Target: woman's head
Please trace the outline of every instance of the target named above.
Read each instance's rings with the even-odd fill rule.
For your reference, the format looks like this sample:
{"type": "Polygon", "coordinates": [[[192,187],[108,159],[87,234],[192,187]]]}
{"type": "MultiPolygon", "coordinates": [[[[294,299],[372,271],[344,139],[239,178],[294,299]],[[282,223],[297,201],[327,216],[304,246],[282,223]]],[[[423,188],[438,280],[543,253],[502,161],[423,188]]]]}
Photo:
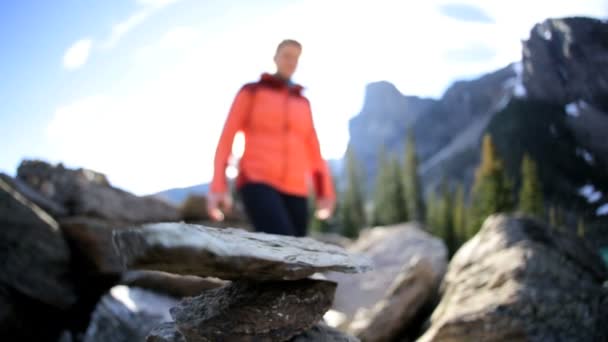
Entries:
{"type": "Polygon", "coordinates": [[[302,51],[302,47],[300,43],[294,40],[287,39],[281,42],[278,46],[275,55],[274,59],[277,69],[277,73],[282,77],[287,79],[291,78],[297,68],[298,60],[302,51]]]}

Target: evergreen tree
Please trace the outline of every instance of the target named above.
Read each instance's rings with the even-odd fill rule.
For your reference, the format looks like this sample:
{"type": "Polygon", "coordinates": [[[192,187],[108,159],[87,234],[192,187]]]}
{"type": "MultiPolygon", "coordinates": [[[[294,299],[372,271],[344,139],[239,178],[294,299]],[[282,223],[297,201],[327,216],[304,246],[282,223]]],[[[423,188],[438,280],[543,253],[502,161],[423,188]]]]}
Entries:
{"type": "Polygon", "coordinates": [[[522,212],[538,218],[542,218],[544,214],[544,210],[543,195],[541,185],[538,174],[536,162],[530,158],[528,154],[525,154],[522,163],[521,173],[522,183],[519,195],[519,210],[522,212]]]}
{"type": "Polygon", "coordinates": [[[466,225],[466,212],[465,199],[464,188],[462,184],[458,184],[454,197],[453,212],[453,223],[454,231],[456,242],[457,247],[459,247],[466,242],[469,238],[466,225]]]}
{"type": "Polygon", "coordinates": [[[394,158],[388,158],[383,149],[380,153],[379,162],[378,173],[374,195],[373,225],[388,225],[403,222],[407,220],[407,208],[405,202],[404,194],[401,181],[401,168],[398,161],[394,158]]]}
{"type": "Polygon", "coordinates": [[[444,241],[448,249],[450,257],[456,251],[456,237],[454,232],[453,215],[454,217],[453,208],[453,194],[449,187],[448,183],[444,180],[442,183],[440,191],[440,197],[438,209],[438,225],[439,235],[444,241]]]}
{"type": "Polygon", "coordinates": [[[436,194],[434,191],[429,194],[427,201],[426,219],[425,220],[429,231],[434,235],[439,236],[440,234],[440,226],[441,222],[439,214],[440,214],[439,209],[439,202],[436,194]]]}
{"type": "Polygon", "coordinates": [[[500,212],[511,211],[514,207],[511,183],[507,177],[503,164],[493,144],[491,136],[486,134],[483,140],[481,163],[476,171],[475,180],[472,191],[471,224],[476,234],[483,222],[489,215],[500,212]]]}
{"type": "Polygon", "coordinates": [[[579,218],[577,228],[577,233],[579,237],[584,238],[585,236],[585,224],[583,219],[581,218],[579,218]]]}
{"type": "Polygon", "coordinates": [[[549,222],[550,226],[558,230],[562,230],[561,229],[564,224],[564,218],[563,211],[559,208],[555,206],[551,206],[549,212],[549,222]]]}
{"type": "Polygon", "coordinates": [[[391,184],[394,184],[393,191],[393,195],[396,214],[395,223],[400,223],[408,221],[408,207],[406,199],[406,195],[402,180],[403,169],[399,161],[396,157],[392,159],[391,167],[392,171],[391,184]]]}
{"type": "Polygon", "coordinates": [[[342,195],[340,211],[340,221],[342,225],[342,234],[347,237],[354,238],[358,236],[360,229],[367,224],[365,215],[363,194],[361,188],[362,183],[362,178],[360,174],[361,169],[359,168],[353,151],[349,148],[346,155],[346,187],[342,195]]]}
{"type": "Polygon", "coordinates": [[[422,189],[420,179],[418,172],[418,158],[413,130],[410,129],[407,138],[405,150],[405,160],[403,181],[405,193],[406,202],[408,210],[408,217],[410,220],[423,222],[425,218],[425,206],[422,197],[422,189]]]}

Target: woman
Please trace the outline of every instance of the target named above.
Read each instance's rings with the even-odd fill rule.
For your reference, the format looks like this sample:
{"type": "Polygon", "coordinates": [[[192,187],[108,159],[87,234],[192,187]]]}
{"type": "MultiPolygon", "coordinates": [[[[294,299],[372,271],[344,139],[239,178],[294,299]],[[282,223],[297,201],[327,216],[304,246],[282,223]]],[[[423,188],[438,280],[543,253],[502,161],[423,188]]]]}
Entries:
{"type": "Polygon", "coordinates": [[[232,206],[232,199],[228,190],[225,172],[235,133],[242,131],[245,137],[245,149],[239,164],[239,174],[236,185],[244,204],[246,212],[256,231],[283,235],[306,236],[308,221],[307,197],[311,183],[314,187],[317,200],[317,217],[324,220],[330,217],[335,207],[335,193],[327,163],[322,158],[308,100],[302,94],[302,86],[292,83],[291,78],[296,69],[302,48],[296,40],[285,40],[278,45],[274,58],[277,69],[275,74],[264,73],[258,82],[247,84],[240,89],[232,105],[217,147],[214,165],[214,174],[208,198],[208,212],[212,219],[223,220],[222,208],[228,212],[232,206]]]}

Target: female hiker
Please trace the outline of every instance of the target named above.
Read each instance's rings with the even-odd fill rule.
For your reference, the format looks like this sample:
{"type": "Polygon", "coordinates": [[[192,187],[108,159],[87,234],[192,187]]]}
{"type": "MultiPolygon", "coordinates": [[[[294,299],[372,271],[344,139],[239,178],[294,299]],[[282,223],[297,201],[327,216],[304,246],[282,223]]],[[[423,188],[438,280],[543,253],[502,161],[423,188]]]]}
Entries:
{"type": "Polygon", "coordinates": [[[240,89],[232,105],[217,146],[214,162],[214,174],[208,197],[208,212],[213,220],[223,220],[222,210],[229,211],[232,205],[232,199],[229,192],[225,173],[235,134],[241,130],[245,138],[244,152],[239,164],[239,172],[236,185],[248,216],[256,231],[283,235],[306,236],[309,218],[307,198],[310,184],[314,189],[317,200],[317,218],[324,219],[330,217],[335,207],[335,192],[327,164],[322,158],[308,100],[302,94],[302,87],[292,82],[291,78],[296,69],[302,48],[296,40],[285,40],[278,45],[274,58],[277,70],[274,74],[263,73],[258,82],[247,84],[240,89]]]}

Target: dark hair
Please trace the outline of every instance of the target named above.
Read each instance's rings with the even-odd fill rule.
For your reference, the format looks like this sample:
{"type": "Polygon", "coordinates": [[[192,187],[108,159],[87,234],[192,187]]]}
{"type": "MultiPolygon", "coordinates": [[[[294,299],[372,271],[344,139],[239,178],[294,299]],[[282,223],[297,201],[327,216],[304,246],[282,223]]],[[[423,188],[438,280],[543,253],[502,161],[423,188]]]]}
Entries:
{"type": "Polygon", "coordinates": [[[301,50],[302,49],[302,45],[297,41],[292,39],[286,39],[282,41],[281,41],[277,47],[276,52],[277,53],[278,53],[280,49],[286,46],[290,45],[295,46],[301,50]]]}

